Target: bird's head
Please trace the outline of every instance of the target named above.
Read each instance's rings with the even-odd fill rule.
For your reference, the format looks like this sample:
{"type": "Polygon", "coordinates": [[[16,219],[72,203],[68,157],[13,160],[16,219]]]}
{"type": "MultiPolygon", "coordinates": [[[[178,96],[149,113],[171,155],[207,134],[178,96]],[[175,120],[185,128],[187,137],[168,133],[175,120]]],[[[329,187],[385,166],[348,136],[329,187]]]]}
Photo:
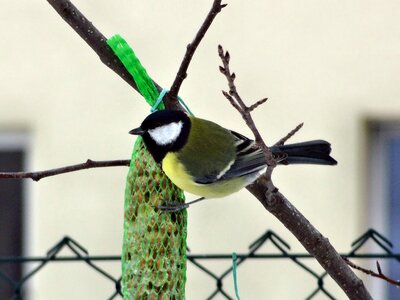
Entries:
{"type": "Polygon", "coordinates": [[[183,111],[164,110],[156,111],[145,118],[140,127],[133,129],[128,133],[135,135],[141,135],[147,148],[157,162],[161,162],[167,153],[180,150],[186,142],[189,134],[190,126],[190,119],[183,111]]]}

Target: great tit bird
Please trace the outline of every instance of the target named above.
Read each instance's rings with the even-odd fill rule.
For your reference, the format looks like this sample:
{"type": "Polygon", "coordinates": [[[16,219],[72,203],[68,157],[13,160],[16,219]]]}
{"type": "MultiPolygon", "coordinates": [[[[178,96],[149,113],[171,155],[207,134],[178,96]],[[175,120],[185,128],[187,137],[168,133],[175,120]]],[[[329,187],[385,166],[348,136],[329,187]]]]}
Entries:
{"type": "MultiPolygon", "coordinates": [[[[129,134],[141,135],[147,148],[157,163],[161,163],[162,169],[174,184],[187,192],[207,198],[223,197],[238,191],[254,181],[261,175],[261,171],[266,168],[267,164],[262,150],[256,146],[254,141],[234,131],[228,130],[213,122],[188,115],[182,111],[160,110],[148,115],[139,127],[130,131],[129,134]]],[[[321,140],[315,140],[306,142],[270,147],[272,154],[279,158],[279,164],[307,164],[336,165],[337,161],[330,156],[331,148],[328,142],[321,140]]]]}

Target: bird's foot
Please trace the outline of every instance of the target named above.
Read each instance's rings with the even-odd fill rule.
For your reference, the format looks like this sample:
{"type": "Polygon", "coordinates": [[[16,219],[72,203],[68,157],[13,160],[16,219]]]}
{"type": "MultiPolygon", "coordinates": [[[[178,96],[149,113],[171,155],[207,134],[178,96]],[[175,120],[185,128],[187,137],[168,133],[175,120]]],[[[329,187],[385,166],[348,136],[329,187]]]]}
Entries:
{"type": "Polygon", "coordinates": [[[178,212],[189,207],[190,205],[203,200],[206,198],[204,197],[202,197],[197,199],[186,203],[174,202],[169,202],[168,204],[164,205],[156,206],[160,209],[165,212],[170,212],[170,213],[174,212],[178,212]]]}
{"type": "Polygon", "coordinates": [[[169,202],[168,204],[164,205],[162,205],[158,206],[158,208],[165,212],[173,213],[174,212],[178,212],[184,209],[189,207],[189,204],[176,202],[169,202]]]}

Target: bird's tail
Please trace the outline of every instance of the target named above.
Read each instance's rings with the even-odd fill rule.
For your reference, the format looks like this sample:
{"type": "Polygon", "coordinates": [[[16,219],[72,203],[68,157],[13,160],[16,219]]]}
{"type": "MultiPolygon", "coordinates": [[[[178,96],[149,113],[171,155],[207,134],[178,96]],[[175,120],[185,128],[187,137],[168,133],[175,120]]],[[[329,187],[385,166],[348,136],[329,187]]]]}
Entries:
{"type": "Polygon", "coordinates": [[[292,144],[271,147],[272,152],[279,160],[280,156],[283,159],[278,162],[281,164],[309,164],[332,165],[336,165],[337,161],[330,156],[331,148],[330,143],[323,140],[314,140],[310,141],[292,144]]]}

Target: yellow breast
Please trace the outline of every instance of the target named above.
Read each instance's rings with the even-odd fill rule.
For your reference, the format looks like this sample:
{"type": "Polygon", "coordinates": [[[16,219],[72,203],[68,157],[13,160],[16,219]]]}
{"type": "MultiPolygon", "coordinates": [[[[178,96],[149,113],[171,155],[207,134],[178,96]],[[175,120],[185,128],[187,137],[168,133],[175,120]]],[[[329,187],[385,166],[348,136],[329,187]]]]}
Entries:
{"type": "Polygon", "coordinates": [[[162,167],[165,173],[170,179],[173,183],[183,190],[188,192],[202,197],[211,198],[223,197],[230,194],[238,191],[250,183],[246,178],[236,178],[228,180],[222,180],[214,183],[208,184],[200,184],[196,183],[190,175],[185,168],[182,163],[180,163],[175,154],[170,152],[165,157],[162,162],[162,167]]]}

